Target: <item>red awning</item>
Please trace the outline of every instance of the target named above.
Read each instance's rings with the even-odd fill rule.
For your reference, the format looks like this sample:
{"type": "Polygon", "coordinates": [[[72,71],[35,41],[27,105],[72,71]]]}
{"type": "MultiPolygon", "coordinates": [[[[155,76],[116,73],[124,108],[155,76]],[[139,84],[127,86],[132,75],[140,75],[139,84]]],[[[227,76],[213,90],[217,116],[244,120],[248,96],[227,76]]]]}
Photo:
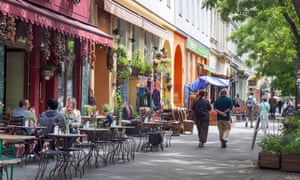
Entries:
{"type": "Polygon", "coordinates": [[[97,28],[93,26],[74,20],[70,19],[66,17],[55,13],[49,10],[40,8],[29,3],[21,0],[0,0],[0,11],[5,15],[12,16],[26,22],[29,22],[46,28],[50,28],[58,31],[61,33],[82,39],[91,41],[108,46],[112,47],[112,40],[111,36],[103,32],[97,28]]]}

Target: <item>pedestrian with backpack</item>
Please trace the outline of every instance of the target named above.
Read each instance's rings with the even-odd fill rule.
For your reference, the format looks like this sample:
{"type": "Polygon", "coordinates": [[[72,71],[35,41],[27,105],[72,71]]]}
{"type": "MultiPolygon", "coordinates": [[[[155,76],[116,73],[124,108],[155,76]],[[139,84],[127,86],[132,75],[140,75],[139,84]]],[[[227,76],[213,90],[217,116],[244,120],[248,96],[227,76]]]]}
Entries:
{"type": "Polygon", "coordinates": [[[248,123],[250,120],[250,128],[253,128],[253,123],[254,115],[255,111],[256,101],[255,97],[253,96],[253,92],[250,92],[250,94],[247,99],[246,104],[247,107],[246,114],[247,115],[245,127],[247,128],[248,127],[248,123]]]}

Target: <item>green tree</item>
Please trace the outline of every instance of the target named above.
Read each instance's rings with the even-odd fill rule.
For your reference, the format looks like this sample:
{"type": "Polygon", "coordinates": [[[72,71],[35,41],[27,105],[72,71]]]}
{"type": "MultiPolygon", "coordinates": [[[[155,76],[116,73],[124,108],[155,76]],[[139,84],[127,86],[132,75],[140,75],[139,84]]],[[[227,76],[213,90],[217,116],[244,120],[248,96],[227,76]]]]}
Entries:
{"type": "Polygon", "coordinates": [[[249,57],[246,64],[251,67],[256,67],[257,77],[270,76],[274,78],[271,84],[272,88],[278,89],[287,94],[294,94],[295,82],[295,64],[293,60],[296,56],[296,51],[295,44],[300,44],[299,31],[300,23],[295,8],[297,4],[291,2],[293,1],[271,0],[246,0],[205,0],[203,6],[209,8],[217,8],[223,20],[229,22],[241,22],[241,27],[228,38],[238,45],[238,55],[246,54],[249,57]]]}

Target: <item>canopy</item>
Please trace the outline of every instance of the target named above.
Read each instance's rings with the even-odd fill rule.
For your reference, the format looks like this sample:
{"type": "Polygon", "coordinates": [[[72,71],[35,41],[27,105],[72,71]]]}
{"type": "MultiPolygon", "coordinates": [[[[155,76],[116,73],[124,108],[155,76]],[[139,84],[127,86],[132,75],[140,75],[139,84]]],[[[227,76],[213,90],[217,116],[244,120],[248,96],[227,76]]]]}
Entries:
{"type": "Polygon", "coordinates": [[[229,87],[229,81],[230,80],[221,78],[210,76],[201,76],[190,85],[189,86],[189,90],[194,92],[198,90],[206,88],[209,85],[211,85],[220,87],[225,88],[229,87]]]}
{"type": "Polygon", "coordinates": [[[15,0],[5,0],[4,2],[0,0],[0,13],[5,14],[3,15],[13,16],[23,21],[38,25],[46,28],[50,28],[58,31],[64,34],[94,42],[112,47],[112,37],[99,29],[89,24],[85,24],[83,23],[53,12],[47,9],[38,7],[31,4],[25,1],[15,0]]]}

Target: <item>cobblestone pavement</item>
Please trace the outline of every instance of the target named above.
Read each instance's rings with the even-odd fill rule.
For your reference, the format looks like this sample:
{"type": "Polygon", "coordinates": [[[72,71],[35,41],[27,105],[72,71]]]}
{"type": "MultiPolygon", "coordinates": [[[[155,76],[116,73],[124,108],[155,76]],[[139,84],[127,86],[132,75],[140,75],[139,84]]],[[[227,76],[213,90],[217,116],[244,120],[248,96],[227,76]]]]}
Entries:
{"type": "MultiPolygon", "coordinates": [[[[172,180],[217,180],[221,179],[228,180],[296,180],[300,179],[300,173],[289,173],[278,170],[259,169],[257,166],[257,160],[259,147],[255,146],[254,150],[251,150],[251,145],[254,128],[245,128],[243,123],[236,123],[232,128],[229,141],[226,149],[222,149],[218,140],[218,132],[216,126],[210,126],[209,130],[208,141],[203,148],[197,148],[197,133],[195,128],[193,135],[172,136],[172,147],[165,148],[163,152],[137,152],[135,160],[128,162],[119,162],[113,165],[110,162],[107,167],[98,167],[100,168],[91,167],[86,169],[86,173],[82,178],[76,177],[72,179],[91,180],[101,179],[104,180],[172,180]]],[[[14,179],[19,180],[30,180],[34,179],[37,169],[37,164],[31,163],[30,164],[16,167],[15,172],[14,179]]],[[[278,126],[274,123],[270,122],[270,131],[276,130],[278,126]]],[[[258,142],[262,137],[264,133],[258,132],[258,142]]],[[[54,179],[63,179],[61,176],[54,179]]]]}

